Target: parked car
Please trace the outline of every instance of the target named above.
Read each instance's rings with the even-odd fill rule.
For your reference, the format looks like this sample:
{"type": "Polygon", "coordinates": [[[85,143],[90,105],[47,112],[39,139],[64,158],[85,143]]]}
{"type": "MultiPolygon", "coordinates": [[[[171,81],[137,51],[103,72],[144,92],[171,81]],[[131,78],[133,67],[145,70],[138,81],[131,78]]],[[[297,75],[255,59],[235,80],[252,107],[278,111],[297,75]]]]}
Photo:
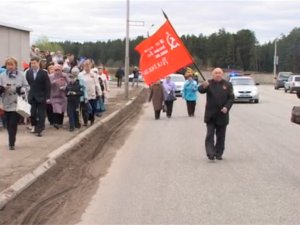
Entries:
{"type": "Polygon", "coordinates": [[[278,90],[280,88],[284,88],[284,85],[287,80],[288,82],[289,77],[294,74],[291,72],[279,72],[277,76],[275,78],[274,89],[278,90]]]}
{"type": "Polygon", "coordinates": [[[289,77],[287,82],[285,82],[284,91],[287,92],[289,91],[291,93],[295,91],[296,91],[296,92],[300,90],[300,75],[293,75],[289,77]]]}
{"type": "Polygon", "coordinates": [[[243,101],[253,102],[258,103],[259,101],[259,91],[256,85],[257,85],[253,79],[254,78],[243,76],[239,77],[231,77],[229,81],[233,86],[233,90],[236,102],[243,101]]]}
{"type": "Polygon", "coordinates": [[[167,76],[170,76],[172,81],[175,83],[176,87],[175,95],[178,96],[182,96],[182,92],[185,81],[185,77],[181,74],[171,74],[167,76]]]}

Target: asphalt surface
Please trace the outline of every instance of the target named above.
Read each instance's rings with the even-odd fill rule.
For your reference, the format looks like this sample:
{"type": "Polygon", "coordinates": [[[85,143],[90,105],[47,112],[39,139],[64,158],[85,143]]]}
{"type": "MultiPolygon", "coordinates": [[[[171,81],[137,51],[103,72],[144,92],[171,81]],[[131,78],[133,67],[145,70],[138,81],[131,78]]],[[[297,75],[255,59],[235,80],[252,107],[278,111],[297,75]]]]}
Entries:
{"type": "Polygon", "coordinates": [[[155,122],[151,104],[146,104],[144,112],[139,121],[133,128],[126,142],[118,152],[106,176],[99,181],[99,188],[81,218],[80,224],[188,224],[300,224],[300,126],[290,123],[290,113],[293,105],[300,105],[300,100],[293,94],[286,94],[281,90],[275,91],[272,86],[260,86],[261,100],[260,104],[234,104],[230,116],[230,124],[227,131],[226,147],[223,161],[210,162],[206,157],[204,147],[204,141],[206,129],[203,119],[205,96],[201,94],[197,107],[195,118],[188,118],[186,111],[185,103],[180,99],[175,102],[173,118],[167,119],[164,114],[161,120],[155,122]]]}

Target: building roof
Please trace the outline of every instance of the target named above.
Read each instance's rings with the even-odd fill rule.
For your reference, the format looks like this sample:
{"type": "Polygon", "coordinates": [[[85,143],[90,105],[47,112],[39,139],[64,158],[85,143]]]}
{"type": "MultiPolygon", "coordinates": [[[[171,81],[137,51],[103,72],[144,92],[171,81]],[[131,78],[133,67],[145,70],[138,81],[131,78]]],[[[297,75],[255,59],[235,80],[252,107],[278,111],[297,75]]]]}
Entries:
{"type": "Polygon", "coordinates": [[[0,21],[0,26],[3,26],[9,28],[20,30],[30,32],[34,31],[33,30],[22,26],[14,25],[6,23],[0,21]]]}

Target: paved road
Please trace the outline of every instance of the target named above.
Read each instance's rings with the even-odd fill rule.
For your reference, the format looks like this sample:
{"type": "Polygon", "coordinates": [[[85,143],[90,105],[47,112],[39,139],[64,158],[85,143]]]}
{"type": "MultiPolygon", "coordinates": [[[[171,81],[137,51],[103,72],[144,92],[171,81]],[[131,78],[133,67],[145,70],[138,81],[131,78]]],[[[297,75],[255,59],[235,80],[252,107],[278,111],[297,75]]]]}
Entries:
{"type": "Polygon", "coordinates": [[[291,107],[296,104],[300,105],[300,100],[294,95],[276,91],[270,86],[260,86],[261,94],[261,104],[235,104],[231,112],[231,123],[228,129],[227,144],[223,161],[210,162],[206,159],[204,148],[205,125],[203,123],[203,117],[205,98],[201,95],[195,118],[187,118],[184,101],[179,100],[175,103],[174,118],[154,121],[151,105],[146,104],[143,114],[125,143],[116,156],[107,175],[100,180],[99,188],[83,215],[80,224],[142,224],[200,223],[205,224],[294,224],[300,222],[300,127],[289,122],[291,107]]]}

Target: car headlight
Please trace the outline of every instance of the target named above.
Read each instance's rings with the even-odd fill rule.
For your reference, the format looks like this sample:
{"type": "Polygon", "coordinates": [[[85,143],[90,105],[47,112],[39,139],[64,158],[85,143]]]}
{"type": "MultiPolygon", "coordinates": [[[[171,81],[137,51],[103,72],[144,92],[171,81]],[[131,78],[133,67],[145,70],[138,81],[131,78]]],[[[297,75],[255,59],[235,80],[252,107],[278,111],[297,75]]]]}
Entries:
{"type": "Polygon", "coordinates": [[[257,95],[258,94],[258,90],[253,90],[252,93],[253,95],[257,95]]]}

